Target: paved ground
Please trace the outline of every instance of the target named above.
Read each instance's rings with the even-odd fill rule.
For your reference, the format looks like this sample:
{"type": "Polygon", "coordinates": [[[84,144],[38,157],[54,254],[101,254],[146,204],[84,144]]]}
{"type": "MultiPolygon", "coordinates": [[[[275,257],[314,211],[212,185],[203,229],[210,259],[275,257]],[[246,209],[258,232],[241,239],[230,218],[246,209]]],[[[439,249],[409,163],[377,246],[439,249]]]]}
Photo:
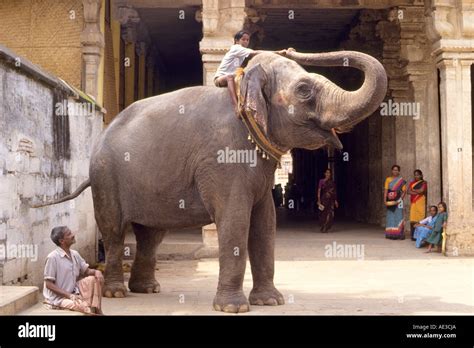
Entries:
{"type": "MultiPolygon", "coordinates": [[[[285,219],[279,223],[276,245],[276,269],[275,284],[284,295],[287,305],[274,307],[251,306],[251,312],[243,315],[315,314],[322,315],[341,314],[345,315],[392,314],[400,315],[427,314],[453,314],[474,315],[474,258],[446,257],[436,253],[424,254],[425,249],[416,249],[412,240],[396,241],[384,239],[382,228],[371,225],[348,223],[338,223],[330,234],[321,234],[313,221],[292,222],[285,219]],[[356,258],[362,254],[351,254],[348,248],[343,257],[329,257],[328,248],[335,248],[337,256],[337,246],[355,245],[357,250],[364,252],[362,257],[356,258]]],[[[104,299],[103,308],[105,313],[111,315],[127,315],[194,314],[205,315],[222,314],[212,310],[212,302],[217,284],[218,266],[217,259],[202,260],[158,261],[156,276],[161,285],[161,293],[148,295],[130,293],[125,299],[104,299]]],[[[188,231],[183,234],[170,234],[165,241],[170,244],[185,243],[189,245],[201,242],[199,231],[188,231]]],[[[39,304],[21,313],[27,315],[52,313],[39,304]]],[[[243,291],[248,295],[252,285],[250,267],[248,263],[243,291]]],[[[54,311],[54,314],[73,314],[62,311],[54,311]]]]}

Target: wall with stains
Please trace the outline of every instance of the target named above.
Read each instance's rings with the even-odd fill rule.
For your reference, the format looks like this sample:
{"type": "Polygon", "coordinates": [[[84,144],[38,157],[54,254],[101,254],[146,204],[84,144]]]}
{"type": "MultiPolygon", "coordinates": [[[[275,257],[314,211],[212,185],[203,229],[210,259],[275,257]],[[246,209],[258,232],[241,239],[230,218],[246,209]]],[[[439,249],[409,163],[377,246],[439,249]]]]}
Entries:
{"type": "Polygon", "coordinates": [[[96,227],[90,188],[74,200],[56,205],[37,209],[30,208],[30,204],[53,200],[72,192],[88,177],[89,161],[92,144],[102,130],[103,116],[100,108],[80,98],[76,92],[57,78],[43,71],[26,60],[21,59],[21,64],[17,64],[16,55],[4,47],[0,45],[0,285],[20,284],[42,286],[42,278],[45,256],[56,247],[50,239],[51,228],[65,224],[77,233],[75,249],[90,263],[95,262],[96,238],[96,227]]]}

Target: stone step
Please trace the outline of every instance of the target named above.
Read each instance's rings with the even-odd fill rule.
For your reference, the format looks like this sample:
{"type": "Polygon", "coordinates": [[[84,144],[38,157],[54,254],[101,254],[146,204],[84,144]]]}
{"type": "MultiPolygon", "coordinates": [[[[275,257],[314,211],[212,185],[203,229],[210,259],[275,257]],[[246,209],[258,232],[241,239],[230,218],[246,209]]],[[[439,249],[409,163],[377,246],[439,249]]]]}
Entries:
{"type": "Polygon", "coordinates": [[[60,309],[51,309],[47,308],[44,304],[40,302],[18,313],[20,315],[58,315],[65,316],[63,315],[70,316],[81,316],[85,315],[83,313],[60,309]]]}
{"type": "Polygon", "coordinates": [[[34,286],[0,286],[0,315],[15,315],[28,308],[38,303],[39,293],[38,287],[34,286]]]}
{"type": "MultiPolygon", "coordinates": [[[[158,260],[188,260],[195,259],[195,254],[202,246],[202,234],[200,229],[194,229],[188,229],[180,231],[173,231],[168,233],[164,240],[157,249],[156,255],[158,260]]],[[[126,234],[124,246],[124,255],[123,257],[124,261],[131,261],[134,259],[136,251],[136,242],[133,232],[130,231],[126,234]]]]}

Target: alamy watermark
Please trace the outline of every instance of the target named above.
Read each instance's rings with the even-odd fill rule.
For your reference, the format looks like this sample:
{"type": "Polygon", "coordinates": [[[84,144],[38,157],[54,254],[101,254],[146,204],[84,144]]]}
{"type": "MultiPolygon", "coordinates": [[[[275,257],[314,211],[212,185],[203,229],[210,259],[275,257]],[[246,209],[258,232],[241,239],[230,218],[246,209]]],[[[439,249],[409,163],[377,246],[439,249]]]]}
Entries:
{"type": "Polygon", "coordinates": [[[363,260],[365,255],[365,249],[364,244],[339,244],[335,241],[332,242],[334,243],[325,245],[325,252],[324,256],[327,258],[337,258],[352,259],[363,260]]]}
{"type": "Polygon", "coordinates": [[[18,326],[18,338],[45,338],[49,341],[55,341],[55,337],[56,327],[54,324],[46,324],[42,325],[34,324],[30,324],[28,321],[24,324],[18,326]]]}
{"type": "Polygon", "coordinates": [[[225,150],[217,150],[217,162],[220,163],[227,163],[225,164],[232,163],[230,164],[237,163],[244,163],[249,164],[250,167],[255,167],[257,163],[257,151],[255,150],[244,149],[238,150],[229,149],[229,147],[225,147],[225,150]]]}
{"type": "Polygon", "coordinates": [[[57,102],[55,105],[55,112],[54,110],[56,116],[82,116],[89,117],[95,115],[95,107],[92,103],[86,102],[69,102],[66,98],[61,102],[57,102]]]}
{"type": "Polygon", "coordinates": [[[413,117],[413,119],[417,120],[420,118],[421,106],[419,102],[394,102],[391,98],[386,102],[381,103],[381,107],[380,114],[382,116],[400,116],[413,117]]]}
{"type": "Polygon", "coordinates": [[[12,244],[6,243],[8,244],[0,244],[0,261],[5,261],[8,259],[23,258],[27,258],[34,262],[38,260],[38,244],[12,244]]]}

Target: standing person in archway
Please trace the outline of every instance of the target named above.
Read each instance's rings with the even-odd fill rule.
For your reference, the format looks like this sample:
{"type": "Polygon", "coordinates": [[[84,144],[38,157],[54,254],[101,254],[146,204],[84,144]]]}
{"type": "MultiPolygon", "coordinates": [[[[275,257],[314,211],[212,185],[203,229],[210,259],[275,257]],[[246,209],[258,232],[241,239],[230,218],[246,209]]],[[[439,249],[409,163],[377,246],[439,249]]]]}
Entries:
{"type": "Polygon", "coordinates": [[[400,174],[400,165],[392,165],[392,175],[386,178],[384,188],[384,203],[387,209],[386,218],[385,237],[389,239],[397,239],[401,240],[405,239],[403,211],[403,202],[406,192],[406,182],[400,174]]]}
{"type": "Polygon", "coordinates": [[[332,171],[328,168],[325,172],[325,178],[320,180],[318,186],[317,195],[318,201],[317,201],[320,212],[319,214],[320,230],[323,233],[327,233],[332,226],[333,221],[334,217],[334,208],[338,208],[336,185],[332,177],[332,171]]]}
{"type": "Polygon", "coordinates": [[[410,218],[411,240],[415,241],[414,234],[415,228],[414,226],[425,217],[426,207],[427,186],[427,182],[423,178],[423,174],[421,170],[417,169],[414,172],[414,180],[411,181],[408,186],[408,193],[410,196],[410,218]]]}

